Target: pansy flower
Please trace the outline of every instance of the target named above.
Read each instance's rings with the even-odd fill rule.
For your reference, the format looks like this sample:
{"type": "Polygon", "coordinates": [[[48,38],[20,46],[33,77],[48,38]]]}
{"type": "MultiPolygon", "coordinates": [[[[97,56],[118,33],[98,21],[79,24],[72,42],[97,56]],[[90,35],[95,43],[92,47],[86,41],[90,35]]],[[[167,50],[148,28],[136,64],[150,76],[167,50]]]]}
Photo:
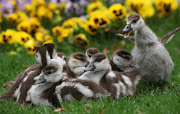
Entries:
{"type": "Polygon", "coordinates": [[[109,15],[112,21],[113,20],[114,21],[116,19],[122,19],[126,14],[126,8],[120,4],[113,4],[109,9],[109,15]]]}
{"type": "Polygon", "coordinates": [[[171,13],[173,11],[177,9],[178,5],[177,1],[175,0],[154,0],[154,3],[156,8],[159,13],[159,16],[167,15],[171,13]]]}
{"type": "Polygon", "coordinates": [[[152,5],[152,1],[150,0],[126,0],[125,5],[126,3],[126,7],[130,10],[132,10],[138,13],[144,18],[148,17],[152,17],[154,14],[155,13],[154,8],[152,5]]]}
{"type": "Polygon", "coordinates": [[[54,36],[57,36],[58,43],[59,41],[60,43],[64,41],[64,38],[67,38],[70,33],[71,35],[71,31],[70,30],[63,27],[57,26],[53,28],[52,31],[54,36]]]}
{"type": "Polygon", "coordinates": [[[15,36],[16,32],[15,30],[8,29],[5,31],[1,32],[0,37],[0,43],[5,44],[12,44],[16,42],[16,37],[15,39],[16,34],[15,36]]]}
{"type": "Polygon", "coordinates": [[[29,33],[31,33],[31,23],[27,20],[26,20],[22,22],[17,25],[17,30],[19,31],[23,31],[29,33]]]}
{"type": "Polygon", "coordinates": [[[29,40],[24,44],[25,49],[27,50],[28,54],[35,54],[36,53],[36,49],[38,46],[35,40],[33,39],[29,40]]]}
{"type": "Polygon", "coordinates": [[[93,35],[95,35],[98,30],[98,28],[99,26],[95,24],[95,23],[91,21],[87,21],[83,26],[83,27],[85,30],[86,31],[90,34],[93,35]]]}
{"type": "Polygon", "coordinates": [[[33,39],[31,35],[23,31],[18,32],[16,34],[16,38],[19,44],[23,45],[24,44],[30,40],[33,39]]]}
{"type": "Polygon", "coordinates": [[[87,6],[87,10],[89,14],[90,13],[94,11],[99,10],[103,11],[107,9],[102,3],[103,2],[98,1],[96,2],[91,3],[87,6]]]}
{"type": "Polygon", "coordinates": [[[81,34],[76,35],[74,41],[75,39],[75,43],[80,46],[85,46],[87,49],[89,46],[89,42],[85,34],[79,33],[81,34]]]}
{"type": "Polygon", "coordinates": [[[106,15],[104,15],[106,14],[101,11],[94,11],[96,12],[92,12],[90,16],[90,21],[95,23],[97,26],[104,27],[111,22],[110,21],[108,18],[106,15]]]}
{"type": "Polygon", "coordinates": [[[1,6],[1,10],[0,8],[1,12],[1,15],[4,17],[6,17],[10,14],[14,12],[13,8],[13,4],[9,1],[7,0],[3,0],[0,2],[1,6]]]}
{"type": "Polygon", "coordinates": [[[49,43],[53,43],[53,37],[47,34],[44,34],[40,32],[37,32],[35,35],[37,41],[39,41],[44,44],[49,43]]]}

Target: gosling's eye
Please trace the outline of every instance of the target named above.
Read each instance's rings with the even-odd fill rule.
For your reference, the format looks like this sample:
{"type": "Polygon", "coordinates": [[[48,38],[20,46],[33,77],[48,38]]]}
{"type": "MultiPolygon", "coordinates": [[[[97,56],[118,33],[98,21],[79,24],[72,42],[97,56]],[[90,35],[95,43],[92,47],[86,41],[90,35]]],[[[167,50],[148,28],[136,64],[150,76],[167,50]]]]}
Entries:
{"type": "Polygon", "coordinates": [[[51,74],[51,71],[47,71],[47,74],[51,74]]]}
{"type": "Polygon", "coordinates": [[[91,56],[92,55],[88,55],[90,59],[91,56]]]}

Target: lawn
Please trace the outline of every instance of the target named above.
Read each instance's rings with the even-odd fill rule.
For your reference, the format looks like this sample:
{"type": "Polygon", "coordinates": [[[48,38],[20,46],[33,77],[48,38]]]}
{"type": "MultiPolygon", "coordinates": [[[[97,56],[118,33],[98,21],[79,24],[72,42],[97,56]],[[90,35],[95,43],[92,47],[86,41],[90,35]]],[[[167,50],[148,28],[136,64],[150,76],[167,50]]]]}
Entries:
{"type": "MultiPolygon", "coordinates": [[[[154,84],[141,80],[137,88],[136,94],[132,97],[124,98],[120,100],[102,99],[95,101],[88,100],[83,103],[75,101],[71,103],[62,103],[63,108],[65,108],[65,111],[60,113],[121,113],[136,113],[140,114],[145,113],[149,114],[153,113],[170,114],[176,114],[180,113],[180,32],[166,45],[166,47],[173,59],[175,65],[170,82],[167,87],[168,88],[164,88],[159,84],[154,84]]],[[[29,55],[25,52],[17,55],[10,55],[6,52],[12,48],[10,46],[6,46],[0,45],[0,95],[8,89],[8,87],[3,85],[4,83],[12,79],[21,72],[26,69],[23,65],[29,65],[36,64],[36,62],[33,55],[29,55]]],[[[146,20],[147,25],[160,37],[164,36],[165,34],[179,26],[180,26],[180,15],[173,17],[165,17],[161,19],[154,17],[146,20]]],[[[33,107],[24,105],[19,107],[12,102],[6,102],[0,104],[0,114],[4,114],[21,113],[53,113],[53,107],[43,107],[37,106],[33,107]]],[[[98,40],[94,40],[90,41],[92,47],[97,47],[102,52],[104,48],[110,49],[108,54],[109,58],[113,52],[113,47],[119,47],[119,43],[122,39],[115,36],[106,36],[106,34],[100,37],[94,36],[98,40]]],[[[58,46],[58,51],[61,51],[67,55],[67,56],[73,53],[78,51],[85,52],[85,49],[80,47],[75,46],[75,47],[68,44],[63,44],[58,46]]],[[[124,48],[130,51],[133,47],[133,43],[126,40],[127,46],[124,48]]],[[[124,28],[121,25],[120,28],[124,28]]]]}

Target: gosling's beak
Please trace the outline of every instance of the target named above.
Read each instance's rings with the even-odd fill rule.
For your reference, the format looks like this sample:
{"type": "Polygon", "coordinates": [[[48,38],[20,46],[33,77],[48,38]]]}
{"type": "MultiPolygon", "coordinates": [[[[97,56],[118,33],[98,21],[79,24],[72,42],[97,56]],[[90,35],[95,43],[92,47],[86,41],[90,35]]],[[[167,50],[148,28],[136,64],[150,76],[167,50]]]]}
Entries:
{"type": "Polygon", "coordinates": [[[45,83],[46,81],[43,75],[41,75],[39,79],[34,83],[34,85],[42,83],[45,83]]]}
{"type": "Polygon", "coordinates": [[[89,63],[85,69],[84,71],[86,72],[87,71],[95,71],[93,70],[97,67],[94,66],[94,62],[89,62],[89,63]]]}
{"type": "Polygon", "coordinates": [[[140,68],[140,66],[134,62],[133,62],[128,66],[136,68],[140,68]]]}
{"type": "Polygon", "coordinates": [[[131,25],[132,24],[127,24],[122,31],[125,32],[131,31],[132,30],[131,25]]]}

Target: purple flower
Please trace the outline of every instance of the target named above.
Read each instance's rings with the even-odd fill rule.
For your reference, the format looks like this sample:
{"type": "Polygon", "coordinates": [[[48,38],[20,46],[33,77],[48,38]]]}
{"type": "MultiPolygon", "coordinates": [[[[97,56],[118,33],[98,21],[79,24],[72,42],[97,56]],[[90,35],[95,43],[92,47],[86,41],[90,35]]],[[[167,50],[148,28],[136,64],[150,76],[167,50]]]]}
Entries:
{"type": "Polygon", "coordinates": [[[6,0],[4,0],[0,2],[1,6],[1,13],[3,17],[7,17],[9,14],[13,13],[13,4],[10,2],[6,0]]]}
{"type": "Polygon", "coordinates": [[[83,20],[87,20],[87,15],[84,15],[80,16],[80,19],[83,20]]]}
{"type": "Polygon", "coordinates": [[[88,0],[79,0],[79,4],[82,6],[87,6],[89,4],[88,0]]]}
{"type": "Polygon", "coordinates": [[[31,4],[32,0],[15,0],[17,5],[18,7],[19,5],[20,10],[24,11],[25,7],[23,6],[26,4],[31,4]]]}
{"type": "Polygon", "coordinates": [[[69,15],[70,14],[75,14],[80,15],[84,13],[84,10],[82,8],[81,9],[77,3],[69,2],[66,4],[65,12],[69,15]]]}
{"type": "Polygon", "coordinates": [[[61,3],[65,3],[67,1],[65,0],[50,0],[50,2],[54,3],[59,6],[61,3]]]}
{"type": "Polygon", "coordinates": [[[88,0],[71,0],[69,1],[75,3],[75,2],[80,4],[80,6],[87,6],[89,4],[88,0]]]}

